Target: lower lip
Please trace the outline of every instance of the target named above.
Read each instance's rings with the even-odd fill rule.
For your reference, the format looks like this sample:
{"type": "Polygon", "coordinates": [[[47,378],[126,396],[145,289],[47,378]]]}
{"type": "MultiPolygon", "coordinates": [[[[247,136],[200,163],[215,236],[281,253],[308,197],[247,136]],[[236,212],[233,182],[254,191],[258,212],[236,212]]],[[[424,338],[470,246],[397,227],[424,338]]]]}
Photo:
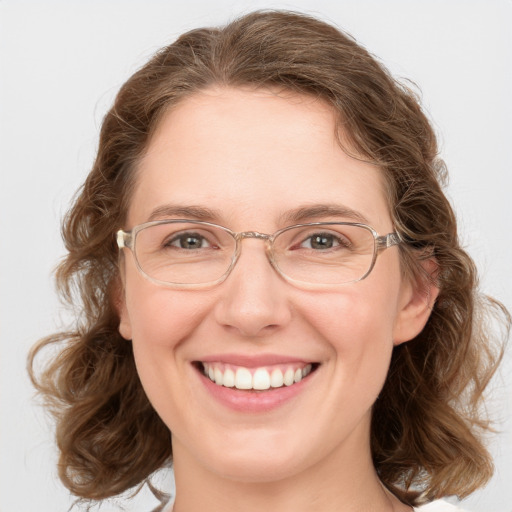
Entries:
{"type": "Polygon", "coordinates": [[[198,371],[197,372],[200,378],[208,392],[219,402],[230,409],[240,412],[249,413],[258,413],[270,411],[278,408],[286,403],[304,391],[312,375],[311,373],[301,381],[290,386],[285,386],[278,388],[273,388],[263,391],[241,390],[222,386],[215,383],[198,371]]]}

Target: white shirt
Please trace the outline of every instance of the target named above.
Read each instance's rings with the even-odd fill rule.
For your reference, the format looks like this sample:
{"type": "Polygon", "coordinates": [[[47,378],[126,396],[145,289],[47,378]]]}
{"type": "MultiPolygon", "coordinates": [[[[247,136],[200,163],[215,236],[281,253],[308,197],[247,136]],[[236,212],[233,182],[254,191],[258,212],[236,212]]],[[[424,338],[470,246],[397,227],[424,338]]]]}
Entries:
{"type": "Polygon", "coordinates": [[[414,508],[414,512],[464,512],[463,510],[442,500],[438,500],[416,508],[414,508]]]}
{"type": "MultiPolygon", "coordinates": [[[[438,500],[427,504],[413,509],[416,512],[464,512],[463,510],[442,500],[438,500]]],[[[169,503],[166,507],[163,512],[172,512],[173,507],[173,503],[169,503]]]]}

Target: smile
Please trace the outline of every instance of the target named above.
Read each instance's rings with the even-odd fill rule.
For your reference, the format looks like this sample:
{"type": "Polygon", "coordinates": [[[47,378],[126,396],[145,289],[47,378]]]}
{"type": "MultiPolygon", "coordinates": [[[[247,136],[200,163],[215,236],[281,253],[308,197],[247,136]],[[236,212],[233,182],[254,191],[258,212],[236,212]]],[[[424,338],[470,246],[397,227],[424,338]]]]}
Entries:
{"type": "Polygon", "coordinates": [[[315,366],[311,363],[307,364],[295,363],[287,365],[277,365],[254,368],[249,368],[241,366],[236,366],[218,362],[201,363],[203,374],[216,384],[220,386],[242,390],[251,390],[262,391],[274,388],[288,387],[300,382],[312,372],[315,366]]]}

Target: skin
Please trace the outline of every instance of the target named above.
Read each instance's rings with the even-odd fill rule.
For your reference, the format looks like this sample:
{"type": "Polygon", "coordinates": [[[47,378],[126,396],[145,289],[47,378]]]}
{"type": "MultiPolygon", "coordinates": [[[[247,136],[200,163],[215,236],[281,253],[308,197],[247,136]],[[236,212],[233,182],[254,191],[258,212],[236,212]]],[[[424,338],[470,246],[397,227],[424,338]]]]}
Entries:
{"type": "MultiPolygon", "coordinates": [[[[383,488],[374,472],[369,445],[371,409],[384,383],[393,347],[414,337],[423,327],[430,313],[424,292],[403,277],[396,246],[381,253],[371,274],[365,280],[323,290],[302,289],[283,280],[270,266],[261,240],[243,240],[242,254],[234,270],[222,284],[204,290],[178,290],[159,286],[144,278],[136,269],[132,253],[125,251],[120,331],[124,338],[132,340],[139,375],[150,401],[172,432],[177,495],[174,512],[255,510],[308,511],[411,511],[383,488]],[[262,413],[246,414],[221,405],[207,392],[192,363],[214,354],[287,355],[321,363],[299,394],[278,408],[262,413]]],[[[215,88],[189,97],[164,116],[141,162],[125,230],[147,221],[155,208],[168,204],[205,207],[215,211],[212,221],[236,231],[255,230],[270,234],[283,227],[283,214],[299,207],[328,203],[342,205],[361,213],[380,235],[393,231],[380,169],[347,156],[336,143],[333,112],[320,101],[296,94],[273,91],[215,88]]],[[[329,216],[304,221],[353,220],[329,216]]]]}

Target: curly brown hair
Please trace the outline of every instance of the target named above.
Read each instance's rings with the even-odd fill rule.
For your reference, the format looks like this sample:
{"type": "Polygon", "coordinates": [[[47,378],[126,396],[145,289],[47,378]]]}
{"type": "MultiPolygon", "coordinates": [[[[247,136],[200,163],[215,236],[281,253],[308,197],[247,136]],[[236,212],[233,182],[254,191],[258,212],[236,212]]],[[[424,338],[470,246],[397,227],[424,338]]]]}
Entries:
{"type": "Polygon", "coordinates": [[[410,275],[421,276],[421,259],[434,257],[438,265],[437,284],[441,290],[425,329],[413,340],[395,347],[387,380],[373,410],[371,445],[375,467],[383,483],[404,502],[413,505],[447,495],[465,496],[486,483],[492,473],[492,463],[480,437],[489,426],[481,414],[482,395],[498,364],[510,325],[510,316],[502,305],[478,293],[475,265],[459,243],[454,213],[442,190],[446,168],[439,158],[435,133],[413,92],[392,78],[386,69],[352,38],[322,21],[300,14],[277,11],[260,11],[245,16],[220,29],[205,28],[191,31],[161,50],[123,85],[102,124],[97,159],[64,222],[63,235],[68,253],[55,274],[63,299],[80,308],[76,324],[70,331],[57,333],[40,341],[30,353],[29,370],[34,383],[57,420],[56,438],[60,450],[59,475],[64,484],[79,497],[96,500],[112,496],[148,481],[152,473],[171,462],[171,433],[148,402],[136,372],[131,344],[120,336],[117,300],[119,285],[118,253],[114,233],[124,222],[138,164],[162,116],[185,98],[214,85],[265,87],[278,87],[320,98],[336,111],[338,127],[344,134],[343,145],[359,157],[379,165],[386,179],[390,211],[395,227],[406,242],[400,246],[401,263],[410,275]],[[59,353],[38,372],[34,370],[34,357],[45,347],[58,343],[59,353]],[[506,332],[502,336],[490,327],[491,318],[498,317],[506,332]]]}

